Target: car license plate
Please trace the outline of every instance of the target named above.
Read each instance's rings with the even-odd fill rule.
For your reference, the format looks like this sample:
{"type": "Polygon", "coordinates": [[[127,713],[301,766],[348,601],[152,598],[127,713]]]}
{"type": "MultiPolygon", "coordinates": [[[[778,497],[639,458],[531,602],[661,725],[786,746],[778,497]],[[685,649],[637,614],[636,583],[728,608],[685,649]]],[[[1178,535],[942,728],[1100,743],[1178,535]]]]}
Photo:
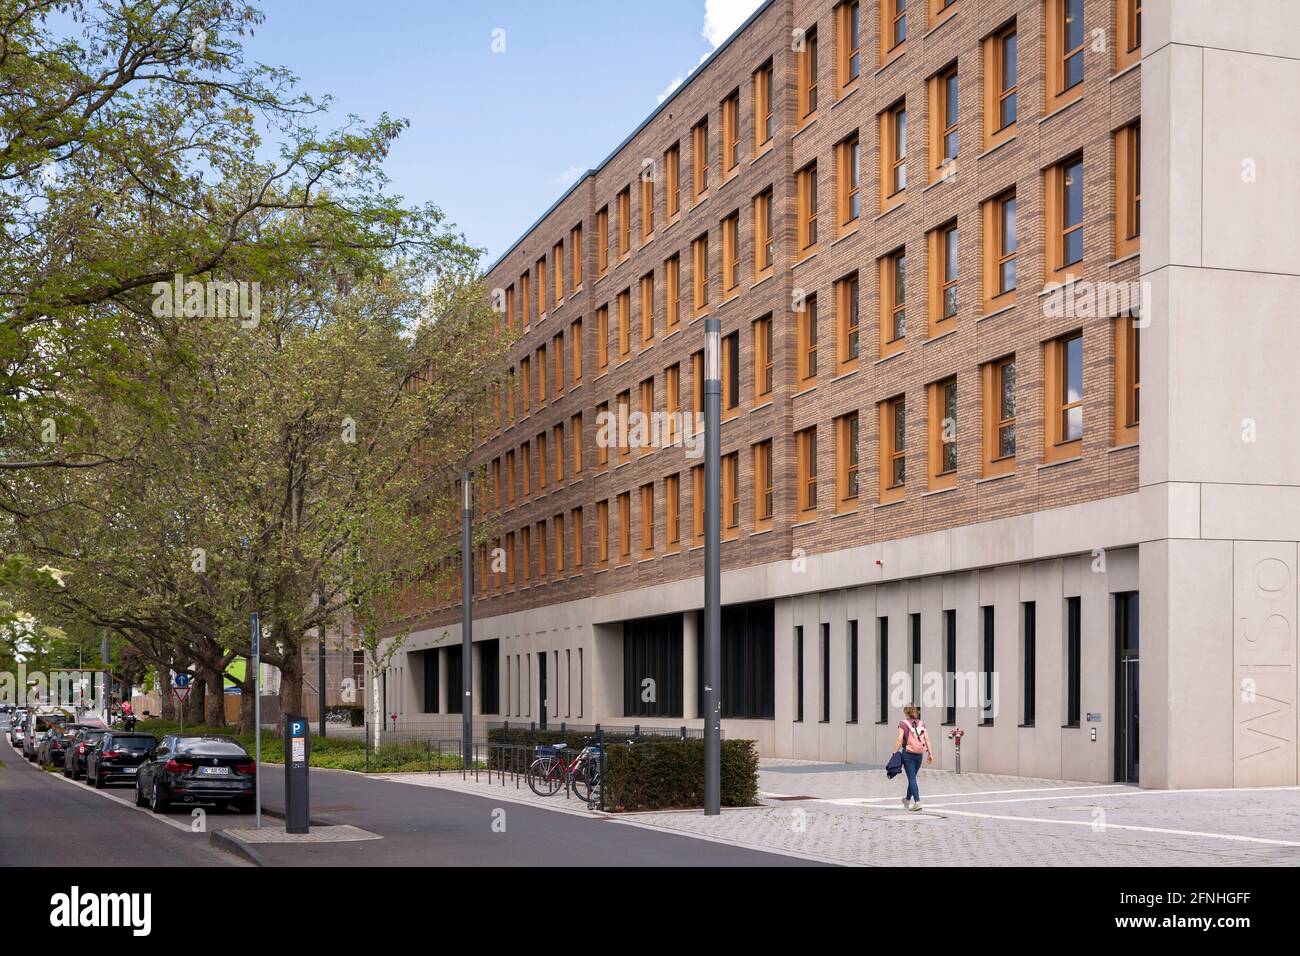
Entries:
{"type": "Polygon", "coordinates": [[[228,767],[219,766],[217,767],[200,767],[198,772],[202,775],[229,775],[230,771],[228,767]]]}
{"type": "Polygon", "coordinates": [[[122,772],[126,774],[134,774],[137,772],[138,768],[134,766],[130,766],[122,768],[122,772]]]}

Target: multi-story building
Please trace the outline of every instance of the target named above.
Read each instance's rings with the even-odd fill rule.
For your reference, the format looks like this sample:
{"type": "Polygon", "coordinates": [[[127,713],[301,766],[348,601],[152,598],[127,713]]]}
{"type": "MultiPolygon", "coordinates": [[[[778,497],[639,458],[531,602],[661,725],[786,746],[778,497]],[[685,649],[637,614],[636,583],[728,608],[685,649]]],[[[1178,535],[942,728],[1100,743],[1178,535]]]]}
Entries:
{"type": "MultiPolygon", "coordinates": [[[[702,478],[700,450],[702,317],[721,319],[723,336],[723,733],[756,739],[763,755],[882,763],[889,753],[902,703],[919,701],[945,767],[954,763],[949,730],[961,727],[964,769],[1160,787],[1296,784],[1297,541],[1300,537],[1300,442],[1296,441],[1300,215],[1300,6],[1277,0],[1225,5],[1199,0],[769,0],[601,164],[572,186],[490,269],[514,378],[491,412],[496,427],[477,450],[479,516],[493,536],[476,561],[474,703],[481,720],[701,726],[702,478]],[[632,419],[628,436],[600,431],[609,416],[632,419]],[[637,412],[656,412],[649,436],[637,431],[637,412]]],[[[437,585],[407,609],[407,640],[385,677],[386,706],[410,726],[459,728],[459,595],[437,585]]]]}

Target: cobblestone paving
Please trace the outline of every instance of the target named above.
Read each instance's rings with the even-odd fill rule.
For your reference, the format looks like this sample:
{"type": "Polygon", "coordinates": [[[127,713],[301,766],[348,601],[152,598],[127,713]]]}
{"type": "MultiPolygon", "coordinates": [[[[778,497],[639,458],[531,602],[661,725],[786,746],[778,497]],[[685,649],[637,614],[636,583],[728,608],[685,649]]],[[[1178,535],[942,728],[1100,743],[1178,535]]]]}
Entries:
{"type": "MultiPolygon", "coordinates": [[[[1300,788],[1223,791],[1162,791],[991,774],[923,770],[920,782],[925,810],[913,813],[900,807],[903,779],[888,780],[881,769],[804,761],[764,759],[759,773],[760,808],[728,810],[710,819],[697,812],[657,812],[619,816],[628,822],[750,846],[860,865],[1055,866],[1300,866],[1300,788]]],[[[584,813],[580,801],[536,797],[523,785],[462,781],[459,776],[391,775],[385,779],[445,787],[584,813]]]]}

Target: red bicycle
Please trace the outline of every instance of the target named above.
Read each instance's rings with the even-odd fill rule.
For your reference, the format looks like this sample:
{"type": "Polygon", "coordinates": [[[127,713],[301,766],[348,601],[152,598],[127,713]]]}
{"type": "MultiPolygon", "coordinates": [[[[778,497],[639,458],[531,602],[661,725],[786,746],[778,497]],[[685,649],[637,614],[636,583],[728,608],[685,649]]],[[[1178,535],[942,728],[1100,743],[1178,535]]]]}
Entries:
{"type": "Polygon", "coordinates": [[[536,757],[527,770],[527,782],[531,790],[540,796],[553,796],[568,784],[579,797],[589,803],[595,802],[599,795],[600,775],[600,747],[590,744],[585,745],[579,750],[571,752],[565,743],[550,745],[541,745],[536,748],[536,757]]]}

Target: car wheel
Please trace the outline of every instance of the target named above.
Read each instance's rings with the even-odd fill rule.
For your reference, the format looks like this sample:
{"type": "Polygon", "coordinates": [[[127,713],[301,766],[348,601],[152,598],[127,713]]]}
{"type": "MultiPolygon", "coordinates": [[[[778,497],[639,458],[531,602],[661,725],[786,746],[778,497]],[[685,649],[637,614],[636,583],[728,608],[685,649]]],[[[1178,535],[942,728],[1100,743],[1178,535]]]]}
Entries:
{"type": "Polygon", "coordinates": [[[139,780],[137,779],[135,790],[135,805],[138,807],[144,807],[149,805],[149,800],[144,796],[140,787],[139,780]]]}
{"type": "Polygon", "coordinates": [[[163,814],[169,811],[169,801],[161,795],[159,783],[155,782],[152,789],[151,806],[152,811],[156,814],[163,814]]]}
{"type": "Polygon", "coordinates": [[[104,779],[102,774],[97,774],[93,782],[93,787],[96,789],[103,789],[105,784],[104,783],[104,779]]]}
{"type": "Polygon", "coordinates": [[[66,763],[65,763],[62,769],[62,774],[65,778],[72,777],[68,767],[66,763]]]}

